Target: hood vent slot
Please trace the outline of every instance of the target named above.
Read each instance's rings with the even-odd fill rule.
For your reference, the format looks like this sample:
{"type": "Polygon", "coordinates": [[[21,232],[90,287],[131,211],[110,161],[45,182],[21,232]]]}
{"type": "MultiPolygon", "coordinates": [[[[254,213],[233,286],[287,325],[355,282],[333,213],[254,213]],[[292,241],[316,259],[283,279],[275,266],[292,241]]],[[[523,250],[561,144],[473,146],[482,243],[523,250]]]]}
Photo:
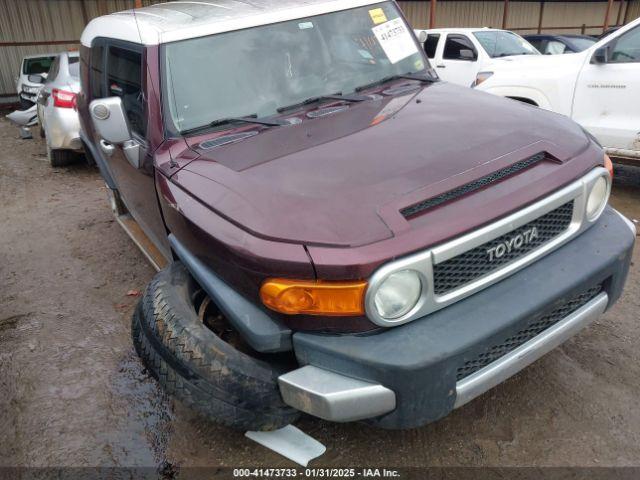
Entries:
{"type": "Polygon", "coordinates": [[[347,110],[349,108],[348,105],[340,105],[338,106],[329,107],[321,108],[309,112],[305,115],[310,118],[316,118],[325,116],[347,110]]]}
{"type": "Polygon", "coordinates": [[[425,211],[461,197],[499,181],[509,176],[520,172],[547,158],[546,152],[541,152],[526,159],[522,160],[502,169],[480,178],[474,181],[434,197],[401,209],[400,212],[405,218],[410,218],[425,211]]]}
{"type": "Polygon", "coordinates": [[[209,140],[202,142],[198,145],[200,149],[204,149],[205,150],[221,146],[226,144],[233,143],[240,141],[258,134],[259,132],[254,130],[241,133],[226,135],[219,137],[215,139],[209,140]]]}

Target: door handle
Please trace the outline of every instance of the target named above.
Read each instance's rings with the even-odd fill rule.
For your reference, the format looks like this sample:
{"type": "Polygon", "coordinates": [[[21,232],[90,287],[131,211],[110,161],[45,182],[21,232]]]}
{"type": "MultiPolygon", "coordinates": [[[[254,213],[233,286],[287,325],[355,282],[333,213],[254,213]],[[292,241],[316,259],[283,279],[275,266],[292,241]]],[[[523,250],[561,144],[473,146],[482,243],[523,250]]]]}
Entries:
{"type": "Polygon", "coordinates": [[[436,68],[446,68],[446,65],[436,65],[436,68]]]}
{"type": "Polygon", "coordinates": [[[113,144],[109,143],[102,139],[100,139],[99,142],[100,148],[103,152],[103,153],[109,157],[113,154],[115,150],[115,146],[113,144]]]}

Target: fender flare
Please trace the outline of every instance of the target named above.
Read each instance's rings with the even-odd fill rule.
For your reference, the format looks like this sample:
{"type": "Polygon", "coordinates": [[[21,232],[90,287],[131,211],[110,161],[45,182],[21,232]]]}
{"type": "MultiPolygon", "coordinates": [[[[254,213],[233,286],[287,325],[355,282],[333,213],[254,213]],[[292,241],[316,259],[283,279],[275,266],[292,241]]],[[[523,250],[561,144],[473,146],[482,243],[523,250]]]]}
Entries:
{"type": "Polygon", "coordinates": [[[530,100],[535,103],[539,107],[548,110],[552,110],[550,101],[545,94],[536,88],[526,87],[490,87],[483,91],[496,95],[509,98],[514,98],[516,99],[521,98],[530,100]]]}

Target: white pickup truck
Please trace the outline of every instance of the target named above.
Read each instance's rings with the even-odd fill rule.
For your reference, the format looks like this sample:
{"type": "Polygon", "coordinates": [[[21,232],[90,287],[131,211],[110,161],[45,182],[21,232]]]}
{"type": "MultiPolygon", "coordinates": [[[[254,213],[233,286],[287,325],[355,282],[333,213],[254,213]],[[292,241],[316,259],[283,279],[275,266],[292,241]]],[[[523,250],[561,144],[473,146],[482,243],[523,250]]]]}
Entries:
{"type": "Polygon", "coordinates": [[[640,17],[634,21],[601,40],[583,52],[564,55],[510,57],[503,59],[496,59],[479,72],[475,84],[477,89],[502,96],[517,99],[571,117],[597,138],[610,156],[640,164],[640,17]]]}
{"type": "Polygon", "coordinates": [[[539,52],[527,41],[512,31],[486,28],[444,28],[425,30],[414,30],[430,61],[437,70],[438,75],[442,80],[468,87],[474,82],[479,71],[483,71],[487,64],[495,58],[504,58],[513,56],[530,55],[540,56],[539,52]]]}

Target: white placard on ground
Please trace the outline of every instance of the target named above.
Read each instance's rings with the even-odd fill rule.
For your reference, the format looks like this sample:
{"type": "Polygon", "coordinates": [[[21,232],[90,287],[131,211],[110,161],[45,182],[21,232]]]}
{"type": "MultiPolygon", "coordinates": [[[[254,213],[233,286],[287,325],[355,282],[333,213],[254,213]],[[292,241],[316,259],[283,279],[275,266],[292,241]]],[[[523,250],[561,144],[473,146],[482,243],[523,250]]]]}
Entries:
{"type": "Polygon", "coordinates": [[[309,461],[323,454],[326,450],[325,446],[313,438],[292,425],[288,425],[278,430],[265,432],[261,431],[246,431],[245,436],[260,444],[305,467],[307,466],[309,461]]]}

